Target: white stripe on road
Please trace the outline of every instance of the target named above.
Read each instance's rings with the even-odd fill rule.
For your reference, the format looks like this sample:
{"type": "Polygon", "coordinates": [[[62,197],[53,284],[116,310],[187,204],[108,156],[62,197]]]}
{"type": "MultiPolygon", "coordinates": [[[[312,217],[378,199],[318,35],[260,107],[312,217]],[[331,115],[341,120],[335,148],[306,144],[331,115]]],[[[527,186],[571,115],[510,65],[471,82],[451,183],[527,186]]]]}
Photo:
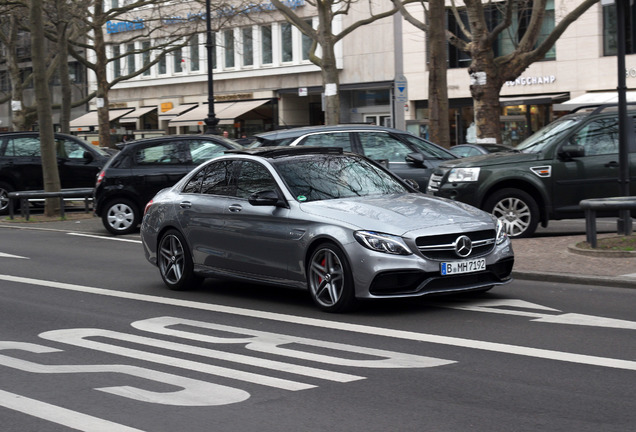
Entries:
{"type": "Polygon", "coordinates": [[[629,370],[636,370],[636,361],[624,360],[541,349],[475,340],[398,330],[310,318],[211,304],[132,293],[36,279],[5,275],[0,275],[0,280],[94,294],[202,310],[303,325],[342,331],[348,331],[363,334],[439,344],[546,359],[597,366],[629,370]]]}
{"type": "Polygon", "coordinates": [[[96,235],[86,234],[73,232],[69,232],[68,235],[78,236],[85,237],[103,239],[107,240],[111,240],[125,242],[129,242],[141,244],[141,240],[127,239],[125,238],[96,235]]]}
{"type": "Polygon", "coordinates": [[[0,390],[0,406],[29,415],[33,416],[78,430],[93,432],[143,432],[142,430],[125,426],[95,417],[43,402],[16,394],[0,390]]]}
{"type": "Polygon", "coordinates": [[[26,259],[30,259],[27,257],[20,256],[4,253],[0,252],[0,257],[3,258],[9,258],[26,259]]]}

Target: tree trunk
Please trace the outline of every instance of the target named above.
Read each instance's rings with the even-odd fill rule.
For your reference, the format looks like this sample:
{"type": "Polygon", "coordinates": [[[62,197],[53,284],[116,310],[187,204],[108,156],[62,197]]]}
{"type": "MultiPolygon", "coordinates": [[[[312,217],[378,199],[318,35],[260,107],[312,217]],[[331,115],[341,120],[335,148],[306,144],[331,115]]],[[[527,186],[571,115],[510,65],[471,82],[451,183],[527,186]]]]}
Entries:
{"type": "Polygon", "coordinates": [[[468,69],[471,81],[470,88],[471,96],[473,97],[477,143],[502,143],[500,124],[500,120],[501,108],[499,102],[499,94],[504,82],[499,77],[499,71],[494,65],[494,61],[491,57],[491,50],[485,50],[479,51],[475,50],[472,54],[473,61],[468,69]]]}
{"type": "MultiPolygon", "coordinates": [[[[40,133],[40,141],[42,165],[45,191],[60,191],[60,183],[55,146],[50,92],[48,85],[45,46],[44,27],[42,13],[42,0],[30,0],[31,48],[34,85],[37,105],[38,121],[40,133]]],[[[59,200],[51,198],[46,200],[45,211],[45,216],[53,216],[60,213],[59,200]]]]}
{"type": "MultiPolygon", "coordinates": [[[[111,147],[111,141],[109,113],[108,88],[108,83],[107,74],[108,62],[103,32],[100,28],[94,28],[94,48],[96,55],[96,67],[95,71],[97,83],[97,91],[96,98],[103,103],[102,107],[98,104],[97,110],[98,114],[99,140],[100,146],[105,147],[111,147]]],[[[94,5],[95,9],[95,22],[103,22],[104,6],[102,0],[97,0],[94,5]]]]}
{"type": "Polygon", "coordinates": [[[429,120],[430,140],[449,149],[450,143],[449,106],[447,88],[447,69],[445,31],[445,0],[429,0],[429,7],[429,120]]]}
{"type": "Polygon", "coordinates": [[[58,52],[60,57],[58,69],[61,87],[61,103],[59,123],[61,133],[70,133],[70,123],[72,96],[71,93],[71,87],[68,64],[68,44],[67,23],[62,17],[66,16],[66,0],[58,1],[57,2],[57,8],[59,15],[59,21],[57,25],[58,35],[58,52]]]}

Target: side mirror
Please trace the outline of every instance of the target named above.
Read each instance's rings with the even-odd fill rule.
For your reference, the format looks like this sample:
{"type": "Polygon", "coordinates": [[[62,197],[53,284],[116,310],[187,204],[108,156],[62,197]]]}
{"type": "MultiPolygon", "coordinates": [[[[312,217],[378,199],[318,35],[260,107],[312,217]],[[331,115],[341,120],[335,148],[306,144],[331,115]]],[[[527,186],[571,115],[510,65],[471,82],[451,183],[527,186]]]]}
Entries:
{"type": "Polygon", "coordinates": [[[419,185],[415,180],[408,178],[410,179],[403,179],[404,182],[409,186],[414,189],[419,191],[420,189],[419,185]]]}
{"type": "Polygon", "coordinates": [[[425,162],[425,158],[424,157],[421,153],[414,152],[406,155],[405,159],[407,163],[412,164],[418,167],[423,167],[425,162]]]}
{"type": "Polygon", "coordinates": [[[568,144],[563,146],[558,152],[558,154],[561,158],[568,159],[585,156],[585,148],[579,145],[568,144]]]}
{"type": "Polygon", "coordinates": [[[83,156],[83,158],[87,160],[87,162],[90,162],[94,160],[94,157],[92,153],[88,151],[84,151],[83,156]]]}
{"type": "Polygon", "coordinates": [[[254,193],[248,197],[248,201],[251,205],[256,206],[268,206],[283,207],[287,207],[287,206],[283,199],[280,198],[278,193],[274,190],[264,190],[254,193]]]}

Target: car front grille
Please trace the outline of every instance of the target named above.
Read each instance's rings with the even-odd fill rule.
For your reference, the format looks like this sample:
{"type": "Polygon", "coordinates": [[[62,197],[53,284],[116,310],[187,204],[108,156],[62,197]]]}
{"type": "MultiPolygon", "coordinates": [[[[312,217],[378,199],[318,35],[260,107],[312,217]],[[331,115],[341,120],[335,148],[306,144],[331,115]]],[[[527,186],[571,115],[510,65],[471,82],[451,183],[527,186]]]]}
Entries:
{"type": "Polygon", "coordinates": [[[416,240],[416,244],[420,252],[426,259],[435,260],[455,260],[460,258],[455,252],[455,245],[459,237],[464,236],[469,237],[472,243],[472,249],[469,255],[461,258],[476,258],[487,254],[491,252],[495,246],[496,240],[496,230],[482,230],[473,232],[445,234],[433,236],[419,237],[416,240]]]}
{"type": "Polygon", "coordinates": [[[440,171],[433,173],[429,179],[429,182],[427,188],[427,193],[433,193],[438,191],[440,187],[441,182],[444,176],[445,172],[438,172],[440,171]]]}

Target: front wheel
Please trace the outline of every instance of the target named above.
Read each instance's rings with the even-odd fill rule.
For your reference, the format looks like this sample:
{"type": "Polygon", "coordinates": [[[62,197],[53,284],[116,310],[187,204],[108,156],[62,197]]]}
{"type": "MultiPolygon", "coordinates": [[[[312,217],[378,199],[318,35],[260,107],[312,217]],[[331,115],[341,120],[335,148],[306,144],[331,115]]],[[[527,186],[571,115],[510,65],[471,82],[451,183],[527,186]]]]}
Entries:
{"type": "Polygon", "coordinates": [[[194,267],[192,258],[185,241],[182,235],[177,230],[169,230],[160,239],[157,253],[158,265],[162,279],[168,288],[172,290],[185,290],[200,285],[203,279],[194,273],[194,267]]]}
{"type": "Polygon", "coordinates": [[[353,308],[355,301],[354,285],[350,267],[344,254],[336,245],[326,243],[319,246],[312,254],[307,266],[308,287],[313,300],[318,307],[325,311],[332,312],[344,312],[353,308]]]}
{"type": "Polygon", "coordinates": [[[124,198],[118,198],[109,201],[104,208],[102,216],[102,221],[105,228],[111,233],[115,235],[120,235],[129,234],[135,231],[140,221],[140,212],[136,205],[131,200],[124,198]]]}
{"type": "Polygon", "coordinates": [[[484,205],[484,210],[491,213],[503,222],[505,231],[510,238],[523,238],[532,236],[538,226],[539,218],[539,211],[538,206],[535,200],[530,194],[518,189],[507,188],[498,191],[491,195],[486,201],[484,205]]]}

